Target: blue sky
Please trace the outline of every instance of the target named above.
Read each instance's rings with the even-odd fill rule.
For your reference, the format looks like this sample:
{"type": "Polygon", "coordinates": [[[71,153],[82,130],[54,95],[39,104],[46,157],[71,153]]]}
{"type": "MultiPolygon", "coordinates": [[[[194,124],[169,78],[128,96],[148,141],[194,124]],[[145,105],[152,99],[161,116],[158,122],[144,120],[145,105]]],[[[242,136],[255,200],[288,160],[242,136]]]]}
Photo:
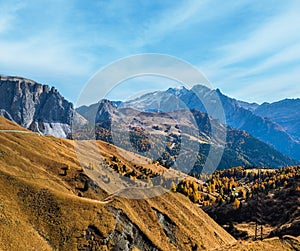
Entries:
{"type": "MultiPolygon", "coordinates": [[[[192,64],[202,71],[215,88],[220,88],[226,95],[252,102],[274,101],[286,98],[296,98],[300,96],[300,1],[171,1],[70,1],[6,1],[0,0],[0,73],[7,75],[18,75],[55,86],[68,99],[75,102],[88,80],[100,69],[120,58],[141,53],[157,53],[168,54],[182,59],[192,64]]],[[[132,85],[118,91],[111,97],[118,99],[124,96],[134,96],[136,91],[140,92],[142,88],[132,85]]],[[[167,88],[163,83],[161,87],[155,82],[155,88],[167,88]]]]}

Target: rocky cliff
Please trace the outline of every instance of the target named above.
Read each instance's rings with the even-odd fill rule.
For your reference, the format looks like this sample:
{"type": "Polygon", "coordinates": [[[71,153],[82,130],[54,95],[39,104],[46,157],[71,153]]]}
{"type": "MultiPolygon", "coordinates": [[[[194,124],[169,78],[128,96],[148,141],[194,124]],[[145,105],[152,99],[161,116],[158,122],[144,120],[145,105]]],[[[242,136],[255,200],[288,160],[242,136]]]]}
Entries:
{"type": "Polygon", "coordinates": [[[74,118],[84,123],[85,119],[76,112],[74,111],[73,104],[64,99],[55,88],[40,84],[28,79],[17,77],[0,76],[0,115],[6,118],[16,122],[20,125],[31,130],[39,133],[61,137],[66,137],[71,131],[71,124],[74,118]]]}

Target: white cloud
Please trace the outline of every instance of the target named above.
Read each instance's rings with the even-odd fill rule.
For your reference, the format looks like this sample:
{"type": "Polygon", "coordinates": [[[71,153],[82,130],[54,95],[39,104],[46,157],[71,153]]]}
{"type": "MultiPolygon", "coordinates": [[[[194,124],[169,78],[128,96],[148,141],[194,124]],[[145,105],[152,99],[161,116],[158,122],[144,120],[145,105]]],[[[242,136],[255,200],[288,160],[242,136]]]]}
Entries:
{"type": "Polygon", "coordinates": [[[261,23],[257,28],[248,34],[245,38],[219,48],[217,49],[224,57],[216,63],[217,67],[227,66],[228,65],[237,63],[241,63],[246,60],[252,59],[256,57],[260,57],[267,54],[273,53],[293,44],[300,40],[300,17],[299,12],[300,6],[300,2],[296,2],[295,4],[291,5],[286,9],[283,8],[281,14],[268,18],[265,23],[261,23]]]}
{"type": "Polygon", "coordinates": [[[38,17],[39,13],[40,7],[45,8],[45,6],[37,6],[36,3],[29,1],[25,3],[17,1],[12,1],[8,3],[0,3],[0,67],[7,72],[37,72],[34,75],[47,72],[49,76],[54,73],[58,75],[69,74],[73,74],[74,76],[86,74],[90,66],[90,62],[86,59],[84,62],[83,58],[77,50],[79,46],[80,41],[74,41],[67,37],[68,33],[64,33],[66,29],[58,26],[56,21],[61,19],[61,14],[57,13],[56,18],[53,22],[49,22],[49,13],[38,17]],[[22,15],[27,11],[36,11],[29,20],[27,16],[22,15]],[[39,24],[35,25],[35,20],[38,20],[39,24]]]}
{"type": "MultiPolygon", "coordinates": [[[[210,33],[210,27],[215,25],[224,18],[228,18],[235,13],[235,11],[245,8],[250,4],[245,1],[236,1],[220,3],[220,1],[209,0],[204,0],[200,1],[196,0],[191,0],[189,1],[184,1],[177,5],[173,4],[173,7],[162,10],[160,14],[152,17],[149,21],[143,23],[143,28],[141,32],[138,32],[138,36],[133,45],[136,47],[143,47],[149,45],[158,44],[171,33],[175,31],[184,36],[191,36],[191,40],[193,40],[196,33],[210,33]],[[192,27],[196,28],[193,31],[188,29],[192,27]],[[199,24],[203,30],[199,30],[199,24]]],[[[192,48],[198,45],[196,44],[188,44],[186,45],[192,48]]],[[[172,48],[172,41],[169,42],[172,48]]],[[[177,50],[181,50],[183,48],[177,48],[177,50]]],[[[199,41],[200,46],[201,45],[201,41],[199,41]]]]}
{"type": "Polygon", "coordinates": [[[270,70],[276,69],[280,70],[281,66],[284,69],[287,64],[300,63],[300,43],[297,43],[282,50],[275,54],[268,57],[258,64],[253,67],[249,67],[249,69],[245,71],[243,71],[235,75],[234,74],[234,78],[240,78],[245,77],[256,74],[262,74],[270,70]]]}

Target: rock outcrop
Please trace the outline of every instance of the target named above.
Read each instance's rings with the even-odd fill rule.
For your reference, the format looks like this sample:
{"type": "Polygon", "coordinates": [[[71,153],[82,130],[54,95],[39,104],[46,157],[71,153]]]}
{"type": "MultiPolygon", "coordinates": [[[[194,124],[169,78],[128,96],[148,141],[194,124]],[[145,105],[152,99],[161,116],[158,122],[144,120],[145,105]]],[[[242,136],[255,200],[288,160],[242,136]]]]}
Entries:
{"type": "Polygon", "coordinates": [[[71,130],[71,125],[73,120],[80,121],[80,123],[85,123],[85,119],[74,110],[72,103],[63,98],[55,88],[40,84],[28,79],[17,77],[0,76],[0,115],[17,123],[22,126],[31,130],[42,134],[51,135],[59,137],[67,137],[71,130]]]}

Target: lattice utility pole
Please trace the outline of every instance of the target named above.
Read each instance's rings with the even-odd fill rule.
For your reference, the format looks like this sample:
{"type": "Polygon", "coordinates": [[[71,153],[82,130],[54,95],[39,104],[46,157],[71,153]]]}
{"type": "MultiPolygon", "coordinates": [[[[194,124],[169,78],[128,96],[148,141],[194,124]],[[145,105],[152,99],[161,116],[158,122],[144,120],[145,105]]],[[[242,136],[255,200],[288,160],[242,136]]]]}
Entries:
{"type": "Polygon", "coordinates": [[[255,234],[255,240],[257,240],[260,236],[260,240],[264,239],[263,238],[263,217],[262,198],[262,191],[261,186],[262,182],[261,175],[261,170],[259,167],[258,172],[258,184],[259,184],[257,193],[256,214],[255,234]]]}

